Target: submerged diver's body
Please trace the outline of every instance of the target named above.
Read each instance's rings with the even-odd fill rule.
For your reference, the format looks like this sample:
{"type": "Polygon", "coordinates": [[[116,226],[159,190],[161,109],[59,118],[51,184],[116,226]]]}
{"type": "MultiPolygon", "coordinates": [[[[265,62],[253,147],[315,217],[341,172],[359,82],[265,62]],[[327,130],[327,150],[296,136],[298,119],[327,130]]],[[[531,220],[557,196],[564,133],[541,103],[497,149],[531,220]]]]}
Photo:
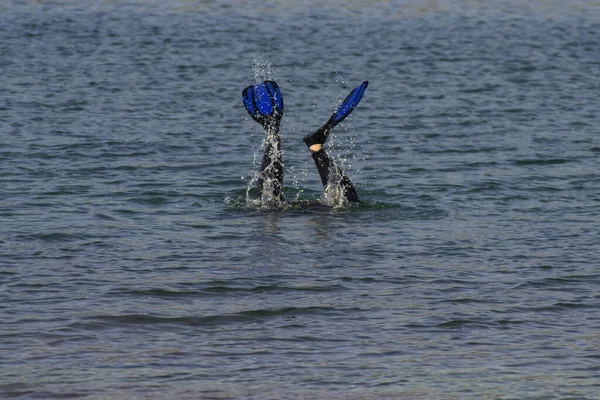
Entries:
{"type": "MultiPolygon", "coordinates": [[[[274,81],[265,81],[260,84],[247,87],[243,92],[243,98],[244,104],[251,117],[262,125],[267,135],[267,143],[257,182],[258,191],[262,204],[283,201],[283,169],[280,145],[281,143],[279,128],[283,112],[283,101],[280,89],[274,81]]],[[[367,80],[350,93],[327,122],[315,132],[303,138],[310,151],[320,176],[325,192],[325,197],[335,204],[342,202],[358,203],[359,199],[356,191],[350,180],[329,156],[323,146],[333,128],[350,114],[362,97],[368,85],[367,80]]]]}

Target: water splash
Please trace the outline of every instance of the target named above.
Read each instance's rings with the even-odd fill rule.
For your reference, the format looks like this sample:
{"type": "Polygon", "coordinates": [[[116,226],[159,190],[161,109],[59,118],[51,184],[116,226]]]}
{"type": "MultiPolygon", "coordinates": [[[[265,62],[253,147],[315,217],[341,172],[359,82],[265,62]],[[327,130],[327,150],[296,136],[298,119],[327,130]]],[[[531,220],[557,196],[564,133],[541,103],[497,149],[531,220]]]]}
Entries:
{"type": "MultiPolygon", "coordinates": [[[[246,203],[249,207],[256,208],[254,207],[263,208],[280,207],[283,200],[279,193],[282,189],[280,184],[276,177],[280,173],[282,167],[279,162],[282,158],[279,130],[277,126],[272,129],[268,129],[260,145],[256,150],[254,154],[253,163],[255,167],[255,171],[252,175],[246,190],[246,203]],[[254,195],[254,188],[258,188],[258,196],[254,195]],[[271,160],[270,164],[264,166],[265,160],[271,160]],[[269,153],[267,158],[266,152],[269,153]]],[[[274,73],[272,65],[268,60],[261,60],[254,58],[252,67],[254,82],[257,84],[266,80],[273,80],[274,73]]]]}
{"type": "Polygon", "coordinates": [[[253,59],[253,64],[252,68],[254,73],[254,82],[259,83],[265,80],[273,80],[274,72],[272,66],[270,62],[266,60],[253,59]]]}
{"type": "MultiPolygon", "coordinates": [[[[300,181],[296,172],[292,166],[291,173],[292,187],[286,190],[287,202],[283,200],[283,196],[278,196],[279,183],[275,178],[274,172],[277,167],[273,161],[268,166],[263,165],[265,151],[271,151],[270,160],[276,160],[282,153],[280,145],[279,131],[270,135],[268,131],[254,154],[254,169],[246,189],[246,206],[255,209],[280,209],[288,207],[292,204],[302,202],[301,198],[306,189],[300,181]],[[262,186],[262,190],[258,189],[262,186]]],[[[340,153],[342,147],[347,149],[342,156],[334,156],[345,174],[349,171],[356,169],[355,165],[360,162],[360,156],[356,154],[355,134],[348,134],[345,124],[341,123],[338,130],[342,133],[337,141],[333,134],[328,143],[329,152],[340,153]]],[[[334,208],[345,208],[352,204],[346,199],[344,186],[342,182],[342,176],[337,172],[330,175],[330,182],[324,189],[320,198],[319,203],[324,206],[334,208]]],[[[267,60],[254,58],[252,68],[254,82],[259,83],[265,80],[273,80],[275,75],[272,64],[267,60]]],[[[313,167],[311,162],[311,168],[300,168],[299,174],[306,179],[310,169],[312,174],[313,167]]],[[[347,91],[340,91],[337,96],[336,106],[344,97],[347,91]]],[[[348,83],[340,76],[335,79],[339,86],[348,83]]]]}
{"type": "Polygon", "coordinates": [[[324,188],[320,201],[325,205],[334,208],[345,208],[352,204],[346,197],[344,185],[342,181],[343,177],[338,169],[333,167],[330,171],[329,179],[327,184],[324,188]]]}
{"type": "Polygon", "coordinates": [[[264,208],[279,208],[283,205],[284,201],[282,193],[282,188],[277,176],[281,174],[283,170],[283,153],[281,149],[280,136],[279,131],[268,129],[264,138],[262,144],[254,155],[254,162],[257,172],[253,174],[246,191],[246,200],[249,206],[259,204],[264,208]],[[258,198],[252,198],[251,193],[254,187],[259,187],[258,198]],[[265,165],[265,160],[269,160],[271,162],[265,165]],[[264,154],[263,158],[259,158],[260,153],[264,154]]]}

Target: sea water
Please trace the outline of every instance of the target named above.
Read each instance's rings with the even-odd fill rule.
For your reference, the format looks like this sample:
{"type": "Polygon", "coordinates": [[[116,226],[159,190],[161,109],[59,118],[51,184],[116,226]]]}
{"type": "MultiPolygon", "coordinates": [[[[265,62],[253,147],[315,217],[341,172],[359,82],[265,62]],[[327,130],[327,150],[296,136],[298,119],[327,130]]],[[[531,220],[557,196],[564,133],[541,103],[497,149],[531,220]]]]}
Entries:
{"type": "Polygon", "coordinates": [[[0,8],[0,398],[43,399],[600,399],[600,180],[599,175],[600,9],[594,1],[454,1],[208,2],[179,0],[53,1],[5,1],[0,8]],[[261,79],[276,79],[284,95],[285,112],[281,127],[286,199],[299,206],[273,210],[247,206],[246,193],[262,159],[263,129],[248,116],[241,101],[241,89],[261,79]],[[323,124],[348,92],[366,79],[371,83],[354,114],[334,130],[327,149],[352,179],[364,204],[348,208],[318,207],[323,187],[302,138],[323,124]]]}

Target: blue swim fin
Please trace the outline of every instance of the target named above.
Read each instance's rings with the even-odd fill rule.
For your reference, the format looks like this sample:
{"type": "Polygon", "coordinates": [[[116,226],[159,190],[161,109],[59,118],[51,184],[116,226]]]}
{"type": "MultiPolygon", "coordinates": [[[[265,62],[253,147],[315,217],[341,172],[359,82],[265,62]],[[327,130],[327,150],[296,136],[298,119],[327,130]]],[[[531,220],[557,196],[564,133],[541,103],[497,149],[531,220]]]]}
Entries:
{"type": "Polygon", "coordinates": [[[363,96],[368,86],[368,81],[364,81],[361,85],[351,91],[351,92],[339,106],[328,122],[332,128],[339,123],[345,119],[354,109],[358,104],[363,96]]]}
{"type": "Polygon", "coordinates": [[[242,93],[243,101],[245,108],[253,119],[265,126],[271,122],[276,122],[280,121],[283,114],[283,100],[280,88],[275,81],[265,81],[259,84],[250,86],[244,89],[242,93]]]}
{"type": "Polygon", "coordinates": [[[368,86],[368,81],[364,81],[361,85],[352,90],[342,103],[338,107],[331,117],[323,126],[313,133],[304,137],[304,141],[309,148],[315,144],[323,144],[327,139],[333,128],[347,117],[351,113],[361,100],[368,86]]]}

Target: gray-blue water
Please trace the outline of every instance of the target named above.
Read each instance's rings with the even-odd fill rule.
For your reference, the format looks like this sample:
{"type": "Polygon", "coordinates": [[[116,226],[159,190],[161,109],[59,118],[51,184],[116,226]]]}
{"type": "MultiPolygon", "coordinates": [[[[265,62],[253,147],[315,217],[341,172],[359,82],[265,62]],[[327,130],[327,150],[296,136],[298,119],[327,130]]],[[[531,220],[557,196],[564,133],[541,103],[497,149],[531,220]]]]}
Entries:
{"type": "Polygon", "coordinates": [[[3,1],[0,15],[0,399],[600,399],[600,117],[600,8],[595,1],[380,1],[282,2],[121,0],[119,1],[3,1]],[[282,127],[286,196],[292,204],[318,200],[323,188],[302,137],[321,125],[350,90],[365,79],[371,83],[359,107],[334,133],[329,148],[356,185],[364,204],[357,208],[294,207],[269,211],[247,205],[248,186],[261,160],[262,129],[243,110],[241,89],[266,78],[279,82],[286,106],[282,127]]]}

